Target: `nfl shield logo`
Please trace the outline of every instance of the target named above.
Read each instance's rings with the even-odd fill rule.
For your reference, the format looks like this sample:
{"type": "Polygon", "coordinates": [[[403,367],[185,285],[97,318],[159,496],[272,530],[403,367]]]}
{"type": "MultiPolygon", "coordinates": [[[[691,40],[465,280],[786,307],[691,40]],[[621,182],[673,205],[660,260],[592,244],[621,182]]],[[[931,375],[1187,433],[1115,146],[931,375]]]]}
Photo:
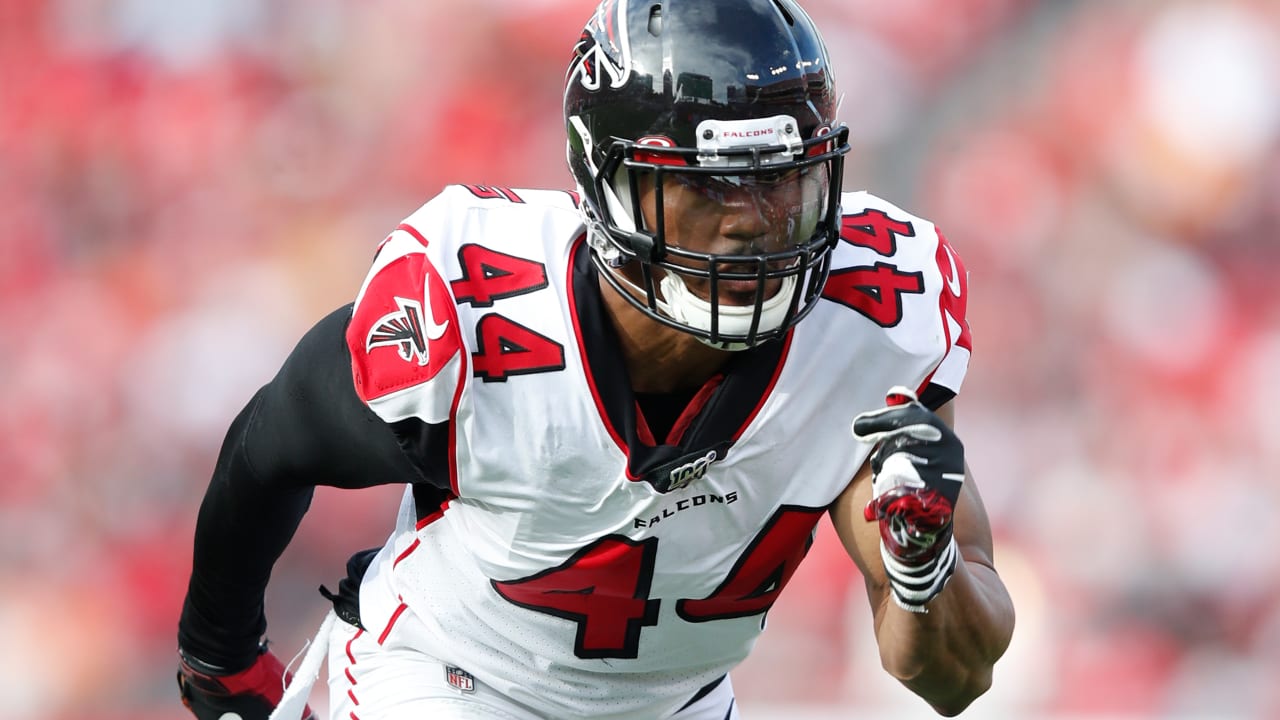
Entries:
{"type": "Polygon", "coordinates": [[[471,693],[475,691],[474,677],[460,668],[453,666],[446,666],[445,671],[448,684],[459,691],[465,693],[471,693]]]}

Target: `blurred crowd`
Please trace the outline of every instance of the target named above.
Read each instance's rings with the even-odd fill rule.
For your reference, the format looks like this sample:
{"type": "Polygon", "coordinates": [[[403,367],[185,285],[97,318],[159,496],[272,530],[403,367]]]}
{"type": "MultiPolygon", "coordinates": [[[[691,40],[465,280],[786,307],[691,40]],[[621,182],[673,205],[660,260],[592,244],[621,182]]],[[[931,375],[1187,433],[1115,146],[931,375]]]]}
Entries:
{"type": "MultiPolygon", "coordinates": [[[[1020,623],[991,693],[970,709],[972,717],[1280,718],[1280,419],[1280,50],[1280,1],[1262,0],[809,0],[805,5],[826,33],[854,143],[846,186],[870,190],[938,223],[969,266],[975,355],[958,407],[958,427],[996,532],[997,565],[1015,597],[1020,623]]],[[[11,647],[0,661],[1,715],[12,720],[178,718],[174,679],[175,626],[188,572],[195,513],[228,422],[316,318],[354,298],[378,240],[448,182],[569,188],[559,103],[567,54],[594,0],[492,0],[465,5],[432,0],[0,0],[0,505],[0,634],[11,647]]],[[[865,718],[927,716],[927,708],[880,673],[860,579],[826,527],[736,683],[745,717],[817,717],[838,704],[865,718]]],[[[383,542],[398,491],[321,492],[275,576],[267,601],[277,653],[288,659],[326,611],[315,585],[336,582],[349,552],[383,542]]]]}

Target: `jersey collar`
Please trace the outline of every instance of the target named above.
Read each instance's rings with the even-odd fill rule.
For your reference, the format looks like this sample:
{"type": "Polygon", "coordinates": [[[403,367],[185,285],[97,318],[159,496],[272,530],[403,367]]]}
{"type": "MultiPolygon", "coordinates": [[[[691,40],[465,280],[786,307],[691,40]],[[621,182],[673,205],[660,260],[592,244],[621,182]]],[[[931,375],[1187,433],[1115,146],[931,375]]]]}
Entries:
{"type": "Polygon", "coordinates": [[[618,338],[604,308],[597,271],[590,258],[585,235],[574,244],[570,266],[569,299],[584,372],[602,422],[627,460],[627,475],[630,480],[648,482],[661,493],[677,487],[675,470],[715,455],[710,462],[723,461],[769,397],[786,360],[793,334],[734,354],[720,374],[694,396],[685,415],[678,420],[672,433],[662,443],[652,443],[639,418],[618,338]]]}

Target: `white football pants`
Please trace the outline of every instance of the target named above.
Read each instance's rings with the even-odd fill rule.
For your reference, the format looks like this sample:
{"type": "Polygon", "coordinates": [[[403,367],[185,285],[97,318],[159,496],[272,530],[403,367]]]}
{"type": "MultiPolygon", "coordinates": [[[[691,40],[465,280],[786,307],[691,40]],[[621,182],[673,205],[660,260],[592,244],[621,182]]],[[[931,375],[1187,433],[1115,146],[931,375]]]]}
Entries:
{"type": "MultiPolygon", "coordinates": [[[[399,648],[388,649],[379,644],[375,635],[341,621],[330,611],[270,720],[299,720],[327,649],[331,720],[516,720],[547,720],[466,674],[422,653],[399,648]]],[[[740,720],[730,679],[726,678],[708,694],[669,717],[673,720],[740,720]]]]}

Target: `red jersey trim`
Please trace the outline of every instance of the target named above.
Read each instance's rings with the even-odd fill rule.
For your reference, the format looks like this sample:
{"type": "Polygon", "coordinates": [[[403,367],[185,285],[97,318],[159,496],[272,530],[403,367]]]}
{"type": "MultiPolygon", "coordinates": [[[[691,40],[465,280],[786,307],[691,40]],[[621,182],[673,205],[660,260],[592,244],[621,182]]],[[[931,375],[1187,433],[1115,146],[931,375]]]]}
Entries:
{"type": "Polygon", "coordinates": [[[441,504],[439,508],[418,520],[415,526],[415,530],[421,530],[442,518],[447,507],[454,498],[450,497],[445,499],[441,504]]]}
{"type": "Polygon", "coordinates": [[[591,371],[578,312],[576,310],[578,303],[573,283],[574,265],[573,259],[577,256],[581,244],[585,241],[587,236],[585,232],[570,245],[566,284],[566,290],[571,308],[570,314],[572,321],[581,367],[600,420],[616,446],[625,456],[629,456],[627,445],[624,439],[611,422],[602,400],[594,376],[591,371]]]}
{"type": "Polygon", "coordinates": [[[784,346],[770,379],[769,383],[762,393],[758,402],[732,437],[735,442],[740,438],[742,434],[752,423],[770,397],[788,360],[791,346],[795,333],[794,327],[785,335],[784,346]]]}
{"type": "Polygon", "coordinates": [[[917,394],[922,394],[932,381],[937,371],[957,346],[972,353],[972,338],[967,320],[968,276],[962,260],[950,245],[941,230],[935,227],[938,242],[935,252],[935,260],[940,274],[941,282],[938,301],[939,317],[945,342],[944,352],[939,361],[928,374],[917,389],[917,394]],[[958,336],[952,337],[952,321],[961,329],[958,336]]]}

